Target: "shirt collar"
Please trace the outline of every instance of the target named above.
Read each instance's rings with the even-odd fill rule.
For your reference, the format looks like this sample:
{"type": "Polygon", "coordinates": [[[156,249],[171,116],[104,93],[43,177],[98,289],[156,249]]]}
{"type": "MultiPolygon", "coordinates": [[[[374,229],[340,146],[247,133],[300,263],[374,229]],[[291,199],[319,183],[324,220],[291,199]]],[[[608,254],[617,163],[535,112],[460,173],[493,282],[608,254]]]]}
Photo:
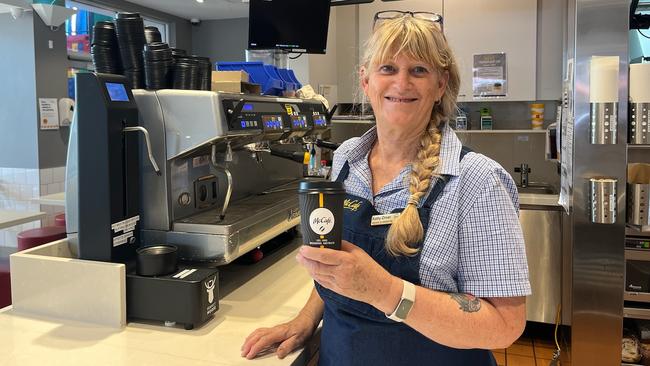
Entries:
{"type": "MultiPolygon", "coordinates": [[[[440,154],[440,159],[441,163],[439,173],[443,175],[458,176],[460,171],[460,165],[459,161],[462,148],[462,144],[453,130],[447,122],[440,125],[442,136],[440,154]]],[[[353,140],[345,153],[350,164],[352,164],[362,159],[366,160],[369,152],[377,137],[376,126],[373,127],[357,139],[353,140]]]]}

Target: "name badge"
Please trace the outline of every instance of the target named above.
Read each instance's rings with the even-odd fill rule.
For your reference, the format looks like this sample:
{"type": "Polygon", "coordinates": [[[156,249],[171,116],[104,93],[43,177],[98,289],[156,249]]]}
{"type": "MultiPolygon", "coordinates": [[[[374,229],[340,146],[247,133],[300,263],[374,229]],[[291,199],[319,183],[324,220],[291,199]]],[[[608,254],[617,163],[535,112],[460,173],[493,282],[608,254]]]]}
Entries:
{"type": "Polygon", "coordinates": [[[371,226],[389,225],[393,223],[394,220],[398,217],[399,217],[400,213],[393,213],[391,214],[377,215],[373,215],[371,218],[371,226]]]}

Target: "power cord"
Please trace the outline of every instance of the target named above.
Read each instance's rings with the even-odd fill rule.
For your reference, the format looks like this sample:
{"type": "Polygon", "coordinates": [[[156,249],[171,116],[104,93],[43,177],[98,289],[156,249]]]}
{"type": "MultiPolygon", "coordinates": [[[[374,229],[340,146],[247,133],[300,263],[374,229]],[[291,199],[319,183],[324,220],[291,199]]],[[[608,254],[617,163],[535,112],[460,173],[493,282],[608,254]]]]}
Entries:
{"type": "Polygon", "coordinates": [[[560,321],[561,307],[561,302],[558,306],[556,316],[555,328],[554,333],[554,339],[556,347],[556,349],[553,354],[552,359],[549,364],[549,366],[556,366],[560,364],[560,360],[561,348],[558,341],[558,330],[560,321]]]}
{"type": "Polygon", "coordinates": [[[302,54],[303,55],[302,51],[301,53],[298,53],[298,55],[294,57],[287,57],[292,60],[299,58],[302,54]]]}

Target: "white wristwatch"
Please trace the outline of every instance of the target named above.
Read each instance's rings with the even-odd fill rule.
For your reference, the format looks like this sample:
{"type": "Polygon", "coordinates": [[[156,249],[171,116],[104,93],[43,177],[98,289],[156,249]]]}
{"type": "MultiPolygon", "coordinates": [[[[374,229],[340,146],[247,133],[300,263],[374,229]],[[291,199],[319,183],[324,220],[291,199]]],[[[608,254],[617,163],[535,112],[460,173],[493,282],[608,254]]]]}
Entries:
{"type": "Polygon", "coordinates": [[[415,301],[416,289],[415,285],[403,279],[403,288],[401,298],[396,308],[393,313],[385,315],[390,319],[399,322],[405,321],[409,313],[413,306],[415,301]]]}

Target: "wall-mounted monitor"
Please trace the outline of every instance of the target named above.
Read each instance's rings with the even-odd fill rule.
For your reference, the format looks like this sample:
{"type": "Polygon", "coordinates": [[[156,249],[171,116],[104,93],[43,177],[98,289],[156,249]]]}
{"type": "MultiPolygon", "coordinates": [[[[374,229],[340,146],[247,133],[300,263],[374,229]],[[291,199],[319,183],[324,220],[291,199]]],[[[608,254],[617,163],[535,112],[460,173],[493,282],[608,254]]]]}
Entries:
{"type": "Polygon", "coordinates": [[[360,4],[371,3],[375,0],[331,0],[331,6],[349,5],[360,4]]]}
{"type": "Polygon", "coordinates": [[[249,9],[249,28],[248,49],[282,49],[294,52],[325,54],[326,50],[330,8],[330,0],[250,0],[249,9]]]}

